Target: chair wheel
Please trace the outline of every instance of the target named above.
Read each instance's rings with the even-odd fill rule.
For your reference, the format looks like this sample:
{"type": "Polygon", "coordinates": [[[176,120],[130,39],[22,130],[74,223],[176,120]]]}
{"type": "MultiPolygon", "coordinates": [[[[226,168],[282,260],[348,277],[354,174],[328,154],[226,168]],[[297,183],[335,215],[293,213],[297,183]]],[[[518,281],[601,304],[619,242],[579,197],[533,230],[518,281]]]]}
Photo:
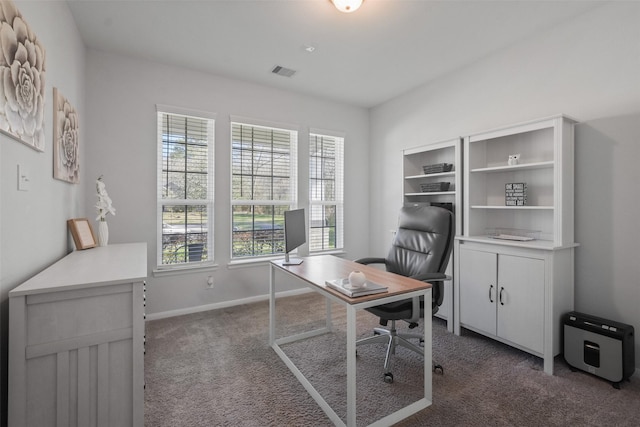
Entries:
{"type": "Polygon", "coordinates": [[[384,382],[387,383],[393,383],[393,374],[390,372],[384,374],[384,382]]]}
{"type": "Polygon", "coordinates": [[[433,367],[432,371],[437,373],[438,370],[442,376],[444,373],[442,365],[436,364],[433,367]]]}

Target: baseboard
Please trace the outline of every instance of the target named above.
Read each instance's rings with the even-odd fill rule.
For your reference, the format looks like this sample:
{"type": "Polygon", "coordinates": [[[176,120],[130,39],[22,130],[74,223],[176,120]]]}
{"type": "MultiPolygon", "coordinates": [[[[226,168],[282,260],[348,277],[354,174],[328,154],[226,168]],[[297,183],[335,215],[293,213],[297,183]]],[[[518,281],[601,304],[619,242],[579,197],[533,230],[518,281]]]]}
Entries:
{"type": "MultiPolygon", "coordinates": [[[[148,321],[195,313],[229,307],[263,301],[270,299],[268,294],[217,303],[203,305],[181,309],[172,310],[149,314],[146,315],[146,320],[148,321]]],[[[313,292],[310,288],[302,288],[293,290],[278,292],[276,294],[276,298],[279,298],[293,296],[313,292]]]]}

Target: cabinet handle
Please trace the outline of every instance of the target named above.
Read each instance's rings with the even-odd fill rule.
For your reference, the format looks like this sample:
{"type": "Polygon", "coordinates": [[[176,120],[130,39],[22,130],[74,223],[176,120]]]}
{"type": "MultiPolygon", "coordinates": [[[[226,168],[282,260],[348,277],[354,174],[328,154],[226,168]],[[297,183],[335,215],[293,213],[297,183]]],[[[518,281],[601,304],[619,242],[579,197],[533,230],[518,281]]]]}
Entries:
{"type": "Polygon", "coordinates": [[[491,303],[495,303],[494,302],[492,298],[493,285],[490,285],[489,294],[489,299],[491,303]]]}
{"type": "Polygon", "coordinates": [[[501,287],[499,295],[499,300],[501,305],[504,305],[503,298],[502,299],[504,289],[505,288],[501,287]]]}

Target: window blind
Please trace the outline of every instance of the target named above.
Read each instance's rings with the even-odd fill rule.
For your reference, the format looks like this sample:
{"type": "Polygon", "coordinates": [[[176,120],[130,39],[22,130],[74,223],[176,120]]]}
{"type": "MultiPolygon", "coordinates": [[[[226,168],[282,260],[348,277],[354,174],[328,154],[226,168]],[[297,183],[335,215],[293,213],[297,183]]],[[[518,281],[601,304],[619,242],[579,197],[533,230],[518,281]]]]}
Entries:
{"type": "Polygon", "coordinates": [[[232,258],[249,257],[284,253],[284,211],[295,207],[297,195],[297,131],[235,122],[231,122],[232,160],[232,258]]]}
{"type": "Polygon", "coordinates": [[[213,259],[213,176],[213,167],[214,119],[205,118],[160,111],[157,113],[158,133],[158,265],[164,267],[192,263],[202,263],[213,259]]]}
{"type": "Polygon", "coordinates": [[[309,142],[310,146],[309,155],[309,196],[310,204],[309,227],[309,248],[310,252],[339,249],[343,248],[343,239],[344,233],[343,229],[344,205],[343,201],[344,175],[344,138],[340,137],[311,133],[309,142]]]}

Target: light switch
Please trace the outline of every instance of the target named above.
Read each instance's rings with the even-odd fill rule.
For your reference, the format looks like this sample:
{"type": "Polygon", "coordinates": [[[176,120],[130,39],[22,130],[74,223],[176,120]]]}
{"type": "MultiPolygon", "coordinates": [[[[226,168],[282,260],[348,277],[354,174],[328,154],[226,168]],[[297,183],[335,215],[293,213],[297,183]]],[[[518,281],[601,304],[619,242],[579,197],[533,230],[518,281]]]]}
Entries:
{"type": "Polygon", "coordinates": [[[21,191],[28,191],[30,187],[30,179],[29,172],[25,166],[23,165],[18,164],[17,166],[18,178],[18,190],[21,191]]]}

